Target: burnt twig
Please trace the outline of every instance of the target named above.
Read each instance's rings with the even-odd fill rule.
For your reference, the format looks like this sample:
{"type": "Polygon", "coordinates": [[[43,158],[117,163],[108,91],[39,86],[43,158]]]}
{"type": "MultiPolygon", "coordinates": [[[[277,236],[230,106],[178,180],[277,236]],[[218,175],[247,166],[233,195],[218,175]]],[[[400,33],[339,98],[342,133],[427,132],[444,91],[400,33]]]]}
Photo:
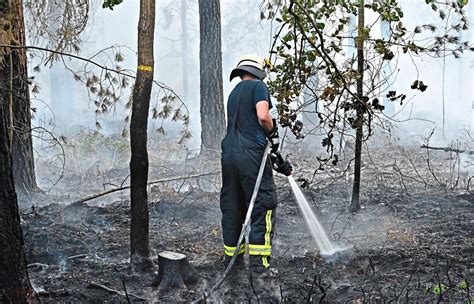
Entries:
{"type": "MultiPolygon", "coordinates": [[[[91,282],[88,287],[91,288],[101,289],[121,296],[125,296],[127,295],[123,292],[117,290],[95,282],[91,282]]],[[[130,293],[129,296],[141,301],[146,301],[148,300],[144,298],[130,293]]]]}
{"type": "MultiPolygon", "coordinates": [[[[151,181],[147,183],[147,185],[151,185],[161,183],[191,178],[196,178],[200,177],[205,176],[220,174],[220,172],[211,172],[209,173],[197,174],[191,175],[174,177],[151,181]]],[[[118,191],[122,191],[130,188],[130,185],[120,187],[111,189],[97,193],[76,201],[72,204],[78,204],[83,203],[90,200],[107,195],[118,191]]]]}
{"type": "Polygon", "coordinates": [[[123,278],[121,278],[122,285],[124,290],[127,301],[127,303],[131,304],[129,303],[131,303],[128,292],[126,286],[125,282],[123,278]]]}
{"type": "Polygon", "coordinates": [[[448,147],[436,147],[423,144],[420,148],[421,149],[425,149],[438,150],[446,152],[465,153],[470,155],[474,155],[474,151],[457,149],[448,147]]]}
{"type": "Polygon", "coordinates": [[[253,280],[251,278],[250,283],[251,287],[254,294],[256,298],[258,304],[259,303],[260,303],[258,295],[256,290],[253,284],[253,280]]]}

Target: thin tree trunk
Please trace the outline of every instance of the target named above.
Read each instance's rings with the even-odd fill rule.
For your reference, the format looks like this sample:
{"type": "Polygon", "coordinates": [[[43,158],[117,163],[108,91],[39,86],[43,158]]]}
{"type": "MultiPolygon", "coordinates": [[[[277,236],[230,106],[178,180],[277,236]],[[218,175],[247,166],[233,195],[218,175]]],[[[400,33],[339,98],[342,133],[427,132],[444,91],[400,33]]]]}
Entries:
{"type": "Polygon", "coordinates": [[[358,28],[357,51],[358,74],[357,85],[357,97],[359,98],[357,110],[357,126],[356,131],[355,154],[354,174],[353,189],[350,210],[354,212],[360,209],[360,189],[361,167],[361,160],[362,148],[363,132],[364,116],[363,105],[360,103],[363,97],[364,67],[364,39],[362,39],[365,21],[364,14],[364,8],[365,0],[359,0],[358,19],[358,28]]]}
{"type": "MultiPolygon", "coordinates": [[[[347,15],[349,19],[348,27],[349,37],[347,40],[347,52],[346,56],[349,61],[350,59],[351,65],[351,69],[353,65],[353,60],[355,60],[355,47],[356,49],[354,33],[357,29],[356,21],[356,17],[351,13],[347,15]]],[[[345,147],[345,130],[347,126],[347,114],[344,110],[343,117],[343,121],[342,119],[343,124],[339,142],[339,147],[338,152],[339,156],[342,156],[342,153],[345,147]]],[[[345,158],[345,152],[344,155],[345,158]]]]}
{"type": "MultiPolygon", "coordinates": [[[[445,130],[446,124],[446,120],[445,101],[445,96],[446,76],[446,55],[443,55],[443,59],[442,76],[442,82],[441,86],[442,92],[442,131],[443,139],[447,138],[446,137],[445,130]]],[[[446,46],[444,43],[444,47],[443,54],[446,54],[446,46]]]]}
{"type": "MultiPolygon", "coordinates": [[[[31,126],[30,100],[28,83],[27,66],[26,49],[21,48],[10,51],[6,49],[0,69],[0,71],[3,75],[0,85],[0,97],[4,102],[8,102],[9,114],[9,131],[12,136],[10,138],[12,146],[13,170],[15,179],[16,189],[20,194],[28,194],[37,189],[34,165],[31,126]]],[[[6,31],[7,35],[2,35],[2,39],[7,39],[10,41],[2,41],[2,43],[17,45],[25,45],[25,32],[22,0],[0,1],[3,8],[8,7],[8,10],[2,9],[0,17],[3,21],[7,22],[10,26],[6,31]]]]}
{"type": "Polygon", "coordinates": [[[223,98],[222,62],[221,43],[221,28],[220,5],[219,0],[199,0],[200,32],[200,102],[201,124],[201,153],[207,150],[219,150],[221,141],[224,135],[225,129],[225,118],[223,98]]]}
{"type": "Polygon", "coordinates": [[[189,99],[190,95],[189,93],[188,68],[188,60],[189,56],[188,51],[189,53],[188,46],[188,36],[187,13],[187,0],[181,0],[181,32],[182,54],[182,66],[183,92],[185,99],[189,99]]]}
{"type": "Polygon", "coordinates": [[[131,228],[130,232],[131,260],[132,267],[145,271],[150,269],[152,265],[150,258],[149,239],[149,215],[147,197],[148,165],[147,142],[147,130],[149,106],[153,81],[154,59],[154,55],[153,51],[154,43],[155,11],[155,0],[140,0],[140,14],[138,30],[138,57],[137,78],[134,86],[133,95],[132,113],[130,127],[131,149],[130,175],[131,181],[131,228]]]}
{"type": "MultiPolygon", "coordinates": [[[[27,298],[35,295],[29,280],[26,265],[26,260],[23,245],[23,240],[20,223],[20,218],[14,184],[9,126],[10,106],[7,98],[2,90],[2,97],[0,100],[0,303],[23,303],[27,301],[27,298]]],[[[0,3],[0,17],[4,23],[3,27],[10,22],[5,17],[11,13],[12,2],[6,3],[4,1],[0,3]]],[[[2,69],[0,75],[0,80],[2,84],[8,83],[10,76],[9,69],[2,69]]],[[[9,52],[3,52],[2,57],[4,63],[8,63],[9,52]]],[[[12,96],[15,103],[17,100],[17,96],[12,96]]]]}

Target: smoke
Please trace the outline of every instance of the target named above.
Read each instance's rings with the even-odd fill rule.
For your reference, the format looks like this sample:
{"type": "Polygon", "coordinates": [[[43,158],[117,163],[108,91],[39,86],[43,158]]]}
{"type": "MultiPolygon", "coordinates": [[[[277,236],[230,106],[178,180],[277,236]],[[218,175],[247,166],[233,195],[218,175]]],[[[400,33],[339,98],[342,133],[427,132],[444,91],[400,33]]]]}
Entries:
{"type": "MultiPolygon", "coordinates": [[[[458,58],[451,56],[444,58],[433,58],[427,55],[418,57],[402,56],[399,63],[401,70],[392,87],[398,91],[409,91],[408,99],[412,99],[404,106],[397,105],[396,110],[401,111],[397,120],[423,119],[418,121],[410,121],[396,125],[400,128],[400,135],[405,137],[415,134],[420,135],[429,131],[434,128],[437,130],[435,138],[447,144],[453,136],[460,136],[464,129],[471,130],[473,122],[473,72],[473,59],[472,52],[465,52],[458,58]],[[427,91],[422,93],[415,91],[409,90],[411,83],[418,79],[428,85],[427,91]]],[[[416,25],[425,24],[432,24],[436,25],[440,35],[449,26],[449,22],[441,23],[437,13],[431,10],[424,2],[400,1],[405,8],[404,26],[411,31],[416,25]],[[420,11],[427,12],[420,15],[420,11]]],[[[472,29],[458,33],[462,41],[473,41],[472,29]]],[[[474,7],[470,2],[464,9],[469,18],[474,7]]],[[[470,29],[474,23],[469,19],[470,29]]],[[[455,16],[450,18],[454,21],[458,21],[455,16]]]]}
{"type": "MultiPolygon", "coordinates": [[[[416,132],[423,132],[434,127],[442,129],[443,98],[445,107],[445,138],[448,131],[457,132],[463,128],[471,129],[472,119],[473,80],[472,73],[472,53],[465,53],[458,59],[449,56],[445,61],[424,56],[416,58],[401,56],[398,66],[401,68],[391,88],[401,92],[408,92],[408,105],[395,105],[396,112],[400,112],[396,120],[424,119],[423,123],[416,122],[421,128],[416,128],[416,132]],[[418,78],[428,84],[428,89],[424,94],[411,92],[409,85],[418,78]]],[[[156,56],[156,68],[155,77],[175,90],[190,110],[193,137],[188,144],[190,149],[198,148],[200,139],[199,107],[199,20],[196,13],[197,1],[163,1],[158,3],[155,52],[156,56]],[[186,20],[187,48],[183,50],[181,20],[184,11],[186,20]],[[185,76],[187,78],[188,88],[183,88],[185,76]],[[186,6],[182,9],[183,2],[186,6]]],[[[86,87],[75,80],[72,72],[83,68],[85,63],[65,57],[63,62],[56,62],[52,68],[44,67],[37,73],[32,70],[38,64],[34,59],[30,64],[31,74],[41,89],[34,97],[33,106],[38,109],[34,123],[50,127],[54,125],[56,131],[69,135],[77,133],[81,128],[94,129],[96,118],[94,105],[86,87]],[[70,70],[64,67],[65,62],[70,70]]],[[[272,20],[260,20],[260,8],[256,2],[231,0],[221,2],[222,27],[223,76],[225,97],[230,92],[238,80],[229,83],[228,76],[242,54],[255,53],[267,58],[275,29],[272,20]]],[[[124,2],[112,11],[93,6],[88,27],[82,37],[83,43],[79,55],[88,59],[100,50],[113,46],[120,46],[125,60],[120,63],[121,68],[134,70],[136,63],[136,26],[130,26],[138,22],[138,6],[136,2],[124,2]]],[[[409,29],[420,23],[431,24],[439,21],[424,3],[409,1],[402,1],[405,11],[404,25],[409,29]],[[426,14],[419,14],[419,10],[427,10],[426,14]]],[[[99,118],[104,126],[103,132],[107,134],[120,133],[124,127],[123,119],[129,114],[124,107],[131,92],[127,90],[112,113],[99,118]]],[[[413,131],[412,122],[405,122],[398,125],[402,134],[409,136],[413,131]]],[[[175,124],[168,122],[164,126],[170,137],[177,137],[175,124]]],[[[159,127],[159,123],[151,121],[150,137],[159,137],[155,130],[159,127]]],[[[472,30],[463,33],[462,39],[472,41],[472,30]]],[[[109,62],[107,56],[94,57],[93,60],[100,62],[109,62]]],[[[473,4],[469,3],[465,10],[469,16],[473,10],[473,4]]],[[[375,18],[368,12],[368,22],[375,18]]],[[[374,35],[380,35],[375,27],[374,35]]]]}

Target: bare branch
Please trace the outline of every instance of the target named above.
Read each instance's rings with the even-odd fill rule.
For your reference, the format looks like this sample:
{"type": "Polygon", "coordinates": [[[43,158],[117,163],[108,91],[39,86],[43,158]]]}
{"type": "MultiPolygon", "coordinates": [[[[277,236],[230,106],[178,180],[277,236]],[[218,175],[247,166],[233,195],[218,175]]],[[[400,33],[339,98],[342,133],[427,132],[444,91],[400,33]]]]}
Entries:
{"type": "MultiPolygon", "coordinates": [[[[219,172],[208,172],[210,173],[206,173],[190,175],[174,177],[161,179],[148,182],[147,185],[151,185],[161,183],[186,179],[193,178],[197,178],[212,175],[216,175],[221,173],[219,172]]],[[[103,196],[119,191],[125,190],[130,188],[130,184],[125,186],[119,187],[100,192],[92,195],[90,195],[82,199],[76,201],[71,204],[78,204],[103,196]]]]}
{"type": "Polygon", "coordinates": [[[423,144],[420,148],[421,149],[426,149],[437,150],[446,152],[465,153],[470,155],[474,155],[474,151],[456,149],[448,147],[436,147],[423,144]]]}

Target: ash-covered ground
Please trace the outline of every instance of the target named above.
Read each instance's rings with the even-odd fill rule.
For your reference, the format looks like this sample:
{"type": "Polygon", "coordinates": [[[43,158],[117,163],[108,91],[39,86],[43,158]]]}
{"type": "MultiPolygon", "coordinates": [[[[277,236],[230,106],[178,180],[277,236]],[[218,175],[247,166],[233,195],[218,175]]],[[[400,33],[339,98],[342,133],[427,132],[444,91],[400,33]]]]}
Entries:
{"type": "MultiPolygon", "coordinates": [[[[317,174],[315,180],[303,190],[333,242],[348,249],[329,259],[321,257],[294,199],[285,177],[277,177],[279,203],[272,264],[273,276],[266,281],[251,285],[245,269],[233,273],[209,301],[267,303],[274,301],[289,303],[437,302],[468,303],[474,299],[474,210],[474,191],[470,190],[469,158],[446,152],[428,152],[431,163],[426,161],[428,151],[392,145],[364,152],[363,180],[361,199],[364,208],[355,215],[347,211],[351,188],[350,171],[346,171],[348,160],[317,174]]],[[[220,174],[214,174],[159,183],[149,187],[150,237],[157,271],[157,253],[167,250],[184,253],[202,277],[200,283],[187,289],[161,292],[151,285],[157,274],[146,275],[134,273],[129,268],[129,190],[100,197],[85,203],[72,203],[83,197],[119,186],[128,184],[128,150],[122,140],[82,134],[65,146],[66,156],[66,163],[48,160],[38,161],[39,178],[45,183],[55,183],[55,175],[65,169],[61,180],[52,190],[21,201],[22,221],[30,278],[43,303],[102,302],[117,303],[130,301],[165,302],[189,302],[200,297],[204,291],[214,283],[223,270],[219,201],[220,174]]],[[[152,143],[150,147],[150,180],[219,172],[219,156],[196,157],[190,150],[152,143]]],[[[295,149],[290,159],[294,162],[296,178],[312,178],[315,157],[295,149]]]]}

